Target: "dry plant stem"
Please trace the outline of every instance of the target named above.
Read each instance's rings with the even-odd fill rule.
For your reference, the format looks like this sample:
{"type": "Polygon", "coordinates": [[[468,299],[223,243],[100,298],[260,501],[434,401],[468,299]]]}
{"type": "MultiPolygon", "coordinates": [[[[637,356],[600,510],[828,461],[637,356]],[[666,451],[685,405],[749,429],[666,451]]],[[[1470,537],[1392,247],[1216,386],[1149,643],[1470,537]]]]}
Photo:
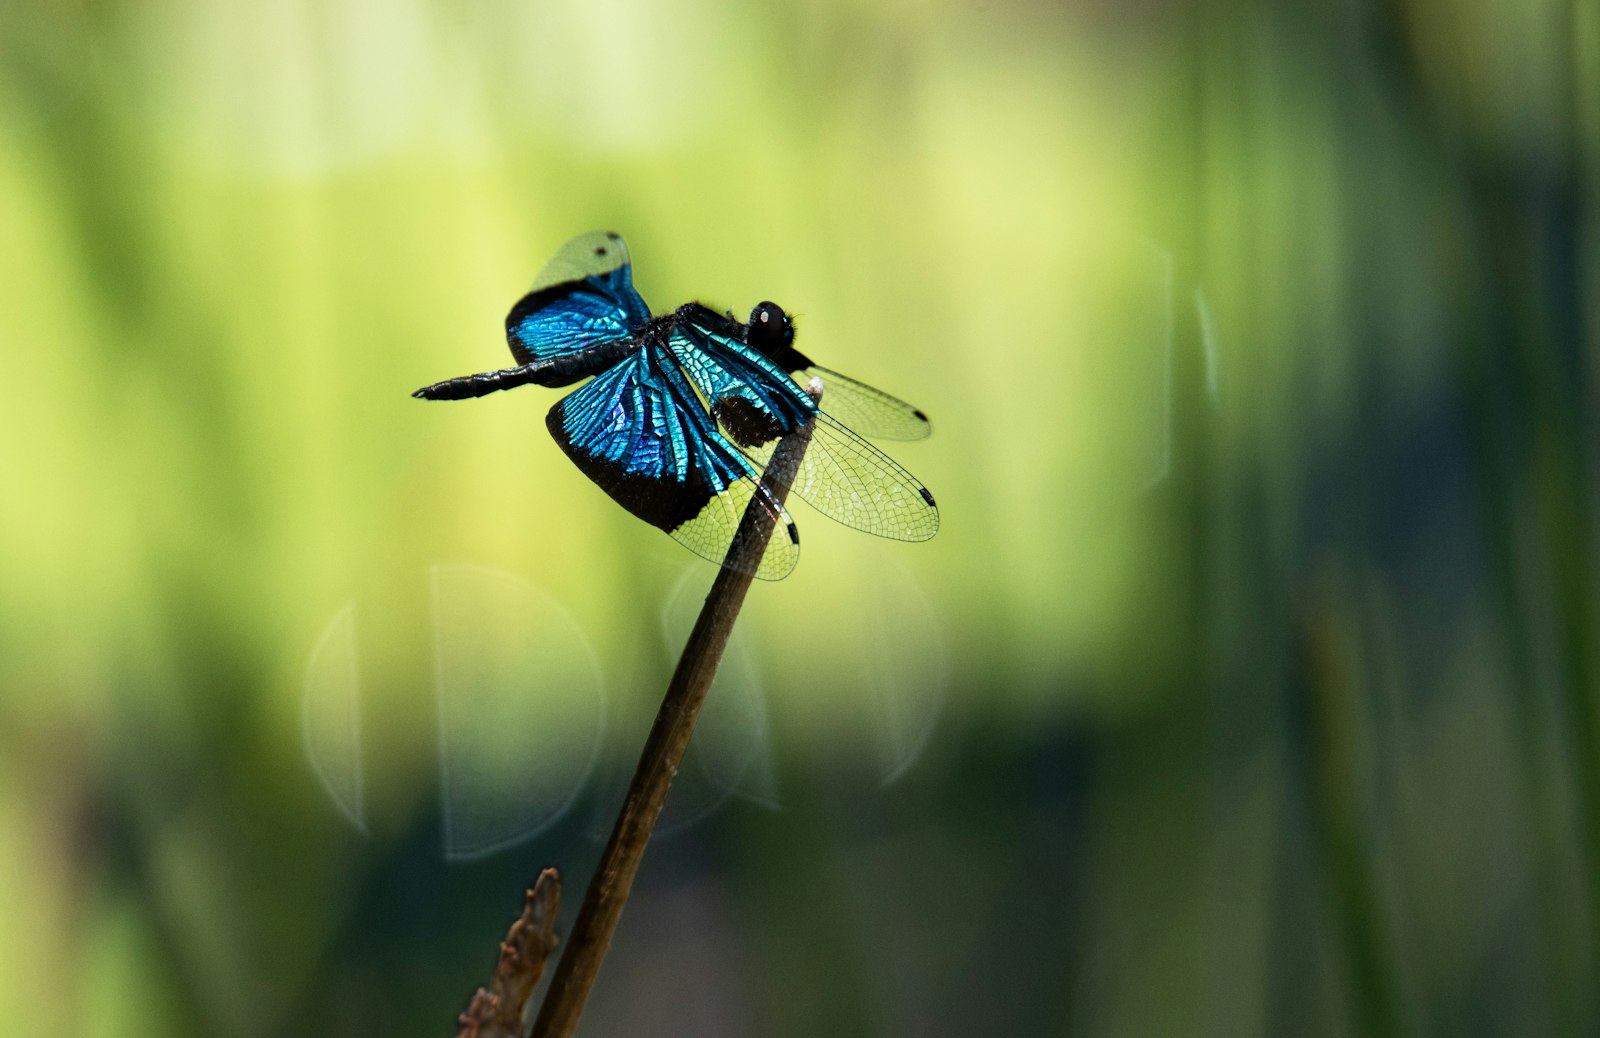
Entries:
{"type": "Polygon", "coordinates": [[[552,867],[542,871],[534,887],[526,892],[522,914],[511,926],[501,947],[496,971],[489,987],[478,989],[465,1012],[458,1019],[457,1038],[522,1038],[530,998],[542,974],[546,959],[557,943],[554,927],[560,904],[559,874],[552,867]]]}
{"type": "MultiPolygon", "coordinates": [[[[722,570],[718,573],[684,649],[649,736],[614,829],[586,895],[532,1031],[532,1038],[564,1038],[573,1034],[630,891],[648,841],[689,742],[693,726],[716,671],[756,567],[773,531],[773,519],[763,509],[748,507],[722,570]]],[[[784,501],[810,439],[810,422],[780,442],[762,480],[780,502],[784,501]]],[[[820,400],[823,385],[815,378],[806,389],[814,400],[820,400]]]]}

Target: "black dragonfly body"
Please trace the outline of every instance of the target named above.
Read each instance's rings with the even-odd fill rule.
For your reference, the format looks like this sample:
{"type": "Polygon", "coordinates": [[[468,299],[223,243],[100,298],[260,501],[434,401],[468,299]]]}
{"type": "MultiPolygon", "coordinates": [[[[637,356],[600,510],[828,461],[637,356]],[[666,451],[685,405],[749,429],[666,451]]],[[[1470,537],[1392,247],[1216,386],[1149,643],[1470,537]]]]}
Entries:
{"type": "Polygon", "coordinates": [[[618,503],[711,561],[722,563],[747,507],[766,509],[776,529],[753,575],[778,580],[793,570],[799,551],[798,528],[762,480],[762,473],[779,439],[810,419],[813,434],[791,491],[839,522],[880,536],[907,541],[927,540],[938,531],[939,512],[927,487],[859,435],[906,440],[924,438],[932,430],[923,412],[887,394],[818,366],[794,347],[794,323],[778,305],[763,301],[745,323],[695,302],[655,317],[633,287],[627,246],[614,232],[594,232],[569,241],[506,316],[507,339],[518,366],[450,379],[415,391],[419,399],[464,399],[525,384],[561,387],[592,379],[557,402],[546,419],[551,434],[576,465],[618,503]],[[822,378],[824,390],[821,410],[795,379],[822,378]]]}

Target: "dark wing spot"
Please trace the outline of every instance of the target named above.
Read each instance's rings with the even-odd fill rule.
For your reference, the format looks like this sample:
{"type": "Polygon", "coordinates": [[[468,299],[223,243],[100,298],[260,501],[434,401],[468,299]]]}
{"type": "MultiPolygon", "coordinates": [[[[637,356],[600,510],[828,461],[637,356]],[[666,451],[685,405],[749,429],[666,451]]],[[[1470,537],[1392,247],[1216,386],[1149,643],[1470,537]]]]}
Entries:
{"type": "Polygon", "coordinates": [[[602,257],[606,255],[607,251],[605,247],[602,246],[595,249],[595,255],[602,257]]]}
{"type": "Polygon", "coordinates": [[[617,241],[621,240],[621,236],[616,232],[607,232],[607,238],[613,241],[617,241]]]}
{"type": "Polygon", "coordinates": [[[919,409],[915,409],[913,413],[916,418],[923,421],[927,421],[927,415],[919,409]]]}
{"type": "Polygon", "coordinates": [[[787,531],[792,544],[799,545],[799,537],[796,525],[792,521],[787,524],[787,531]]]}
{"type": "Polygon", "coordinates": [[[931,506],[936,507],[933,496],[929,490],[925,487],[920,489],[920,493],[923,499],[931,506]]]}

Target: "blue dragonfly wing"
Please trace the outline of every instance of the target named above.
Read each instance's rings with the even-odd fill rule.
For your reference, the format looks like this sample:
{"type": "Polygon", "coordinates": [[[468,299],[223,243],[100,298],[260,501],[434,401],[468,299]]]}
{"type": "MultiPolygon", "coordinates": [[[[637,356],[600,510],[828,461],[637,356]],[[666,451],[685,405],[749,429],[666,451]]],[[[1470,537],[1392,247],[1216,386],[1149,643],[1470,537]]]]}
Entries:
{"type": "MultiPolygon", "coordinates": [[[[939,513],[931,492],[913,475],[832,416],[829,383],[825,380],[820,412],[816,418],[809,447],[800,464],[791,491],[821,512],[847,526],[890,539],[920,541],[932,538],[939,529],[939,513]]],[[[669,342],[673,354],[731,439],[758,467],[764,470],[779,437],[793,430],[818,408],[777,364],[721,330],[701,324],[684,323],[669,342]]]]}
{"type": "Polygon", "coordinates": [[[546,421],[556,441],[580,469],[628,511],[663,530],[703,558],[724,565],[748,507],[765,510],[773,522],[773,532],[752,574],[772,581],[788,575],[798,560],[798,535],[792,519],[760,481],[761,472],[722,435],[673,362],[655,346],[647,345],[556,403],[546,421]]]}
{"type": "Polygon", "coordinates": [[[738,339],[734,326],[707,311],[679,321],[667,341],[671,355],[732,441],[745,448],[771,444],[799,427],[816,409],[816,404],[778,365],[738,339]]]}
{"type": "MultiPolygon", "coordinates": [[[[543,268],[530,289],[514,306],[506,318],[507,341],[518,364],[526,364],[579,354],[631,339],[651,317],[649,309],[632,285],[631,262],[626,244],[616,232],[596,231],[569,240],[543,268]]],[[[594,372],[575,372],[570,382],[594,372]]]]}

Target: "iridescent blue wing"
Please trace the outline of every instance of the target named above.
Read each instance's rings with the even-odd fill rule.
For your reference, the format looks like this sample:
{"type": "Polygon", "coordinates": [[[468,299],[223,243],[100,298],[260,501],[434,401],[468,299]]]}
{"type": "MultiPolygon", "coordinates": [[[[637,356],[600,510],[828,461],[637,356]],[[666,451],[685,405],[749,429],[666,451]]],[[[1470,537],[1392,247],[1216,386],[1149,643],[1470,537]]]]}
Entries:
{"type": "Polygon", "coordinates": [[[797,429],[817,408],[809,396],[774,362],[742,341],[738,324],[696,303],[681,307],[668,342],[669,351],[733,442],[746,448],[772,442],[797,429]]]}
{"type": "Polygon", "coordinates": [[[460,400],[528,384],[560,388],[607,369],[636,347],[635,338],[651,318],[648,308],[631,284],[631,263],[626,245],[619,234],[604,231],[586,234],[567,242],[540,272],[529,292],[517,302],[506,318],[507,339],[518,367],[457,377],[423,387],[411,395],[422,399],[460,400]]]}
{"type": "MultiPolygon", "coordinates": [[[[519,364],[526,365],[609,347],[631,339],[650,318],[649,309],[632,285],[630,254],[620,234],[600,231],[579,236],[566,243],[540,272],[529,292],[516,303],[506,318],[506,333],[511,352],[519,364]]],[[[594,371],[576,371],[564,382],[545,382],[554,385],[568,384],[594,371]]]]}
{"type": "MultiPolygon", "coordinates": [[[[931,492],[905,469],[831,416],[830,388],[825,381],[821,409],[791,490],[825,515],[855,529],[892,539],[915,541],[931,539],[939,529],[939,513],[931,492]]],[[[817,407],[783,369],[712,321],[680,320],[668,346],[726,433],[758,469],[764,469],[779,438],[800,425],[817,407]]]]}
{"type": "Polygon", "coordinates": [[[774,522],[773,533],[753,575],[774,581],[787,575],[799,559],[798,533],[788,514],[761,482],[761,471],[723,437],[676,365],[658,346],[646,345],[558,402],[548,415],[547,424],[556,441],[580,469],[628,511],[664,531],[706,559],[723,565],[748,507],[764,509],[774,522]]]}

